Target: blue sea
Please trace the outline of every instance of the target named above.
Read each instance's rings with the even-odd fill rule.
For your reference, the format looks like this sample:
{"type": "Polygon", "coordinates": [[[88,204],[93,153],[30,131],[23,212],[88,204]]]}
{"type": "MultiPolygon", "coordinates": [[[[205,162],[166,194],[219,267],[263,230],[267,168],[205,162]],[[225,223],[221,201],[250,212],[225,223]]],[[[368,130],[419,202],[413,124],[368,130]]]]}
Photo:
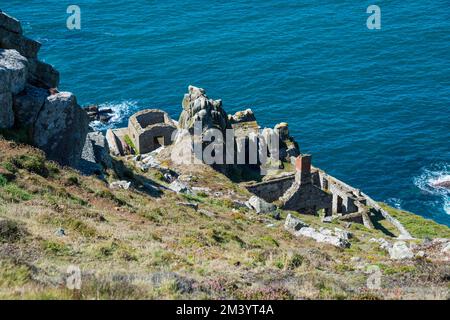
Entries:
{"type": "Polygon", "coordinates": [[[75,92],[81,105],[98,104],[114,108],[117,114],[110,126],[125,125],[128,116],[142,108],[163,108],[177,119],[181,110],[181,100],[189,84],[204,87],[211,98],[222,98],[228,114],[248,107],[254,110],[261,126],[272,126],[286,120],[303,153],[312,153],[314,164],[379,200],[450,226],[450,191],[433,187],[434,182],[450,179],[450,0],[418,1],[352,1],[348,0],[236,1],[77,0],[72,2],[57,0],[38,1],[0,0],[0,8],[21,20],[27,35],[43,43],[39,58],[56,66],[62,77],[60,89],[75,92]],[[81,30],[68,30],[66,26],[67,8],[71,3],[81,7],[81,30]],[[374,4],[381,7],[381,30],[370,30],[366,27],[367,7],[374,4]]]}

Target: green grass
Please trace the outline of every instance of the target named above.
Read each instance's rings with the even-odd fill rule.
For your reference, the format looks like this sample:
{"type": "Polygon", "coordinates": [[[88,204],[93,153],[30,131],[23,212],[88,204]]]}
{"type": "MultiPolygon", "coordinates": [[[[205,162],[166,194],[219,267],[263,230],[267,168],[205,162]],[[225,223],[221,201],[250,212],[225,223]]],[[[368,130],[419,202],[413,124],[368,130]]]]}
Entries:
{"type": "Polygon", "coordinates": [[[389,212],[394,218],[398,219],[411,234],[413,237],[420,238],[450,238],[450,228],[444,225],[441,225],[433,221],[414,214],[409,212],[395,209],[384,204],[380,204],[383,208],[389,212]]]}
{"type": "Polygon", "coordinates": [[[8,260],[3,260],[3,258],[0,262],[0,287],[6,287],[10,288],[21,286],[27,283],[31,278],[31,272],[28,266],[15,263],[8,260]]]}
{"type": "Polygon", "coordinates": [[[1,190],[3,190],[7,196],[8,200],[11,200],[15,202],[26,201],[27,201],[32,199],[32,195],[17,185],[13,183],[9,183],[5,185],[0,189],[1,190]]]}
{"type": "Polygon", "coordinates": [[[68,230],[73,231],[87,238],[91,238],[97,236],[97,230],[93,227],[89,226],[88,224],[83,221],[79,220],[79,219],[68,214],[60,215],[47,215],[42,216],[39,220],[42,224],[46,224],[51,225],[55,227],[61,227],[68,230]]]}
{"type": "Polygon", "coordinates": [[[139,153],[136,147],[131,138],[127,135],[125,135],[124,138],[125,143],[133,150],[135,154],[139,154],[139,153]]]}
{"type": "Polygon", "coordinates": [[[53,241],[47,240],[43,240],[41,244],[43,250],[47,253],[56,256],[66,256],[71,255],[72,250],[66,245],[60,242],[53,241]]]}
{"type": "Polygon", "coordinates": [[[0,174],[0,187],[5,187],[7,185],[8,181],[4,176],[0,174]]]}
{"type": "Polygon", "coordinates": [[[24,229],[15,221],[14,221],[7,219],[0,219],[0,243],[11,243],[17,241],[26,233],[24,229]]]}

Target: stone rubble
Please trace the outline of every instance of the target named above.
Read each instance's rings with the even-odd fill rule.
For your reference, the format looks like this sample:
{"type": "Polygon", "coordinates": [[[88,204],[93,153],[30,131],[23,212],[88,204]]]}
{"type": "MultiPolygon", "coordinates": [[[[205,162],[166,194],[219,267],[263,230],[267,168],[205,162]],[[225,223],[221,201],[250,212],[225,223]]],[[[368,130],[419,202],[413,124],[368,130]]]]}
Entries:
{"type": "Polygon", "coordinates": [[[276,210],[276,206],[272,204],[268,203],[262,199],[256,196],[252,196],[248,201],[249,207],[256,211],[257,214],[268,214],[273,212],[276,210]]]}
{"type": "Polygon", "coordinates": [[[350,247],[350,242],[348,241],[351,237],[351,234],[345,231],[341,230],[337,228],[333,231],[329,229],[324,228],[320,228],[319,231],[309,226],[305,223],[289,214],[286,219],[284,227],[287,231],[293,234],[294,236],[299,237],[301,236],[314,239],[317,242],[330,244],[337,247],[342,248],[346,248],[350,247]]]}
{"type": "Polygon", "coordinates": [[[390,258],[394,260],[398,260],[411,259],[414,257],[414,253],[412,251],[404,241],[398,241],[393,244],[392,248],[389,249],[390,258]]]}
{"type": "Polygon", "coordinates": [[[176,180],[169,184],[168,188],[173,191],[177,193],[192,194],[193,194],[192,190],[191,189],[188,185],[184,183],[179,180],[176,180]]]}
{"type": "Polygon", "coordinates": [[[109,188],[112,189],[122,189],[127,190],[130,188],[131,184],[132,183],[124,180],[121,181],[115,181],[110,183],[109,188]]]}

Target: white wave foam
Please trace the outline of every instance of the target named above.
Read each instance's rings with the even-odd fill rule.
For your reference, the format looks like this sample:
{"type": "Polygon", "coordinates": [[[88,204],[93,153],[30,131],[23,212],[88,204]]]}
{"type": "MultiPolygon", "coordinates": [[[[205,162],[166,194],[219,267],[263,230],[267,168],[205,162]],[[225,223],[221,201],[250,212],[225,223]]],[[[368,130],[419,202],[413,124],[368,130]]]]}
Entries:
{"type": "Polygon", "coordinates": [[[443,187],[438,186],[438,184],[446,181],[450,181],[450,164],[437,164],[428,168],[424,168],[422,174],[414,179],[414,184],[423,191],[439,197],[442,199],[443,208],[446,213],[450,215],[450,189],[443,187]]]}
{"type": "Polygon", "coordinates": [[[110,119],[108,123],[103,123],[100,121],[94,121],[90,123],[91,127],[95,130],[102,131],[112,128],[116,128],[119,124],[128,122],[126,120],[133,114],[138,111],[138,106],[137,102],[133,101],[126,101],[118,103],[105,103],[98,106],[100,110],[103,109],[110,109],[113,111],[113,115],[111,119],[110,119]]]}
{"type": "Polygon", "coordinates": [[[402,209],[402,203],[403,201],[401,199],[397,198],[390,198],[386,200],[386,203],[393,207],[397,209],[402,209]]]}

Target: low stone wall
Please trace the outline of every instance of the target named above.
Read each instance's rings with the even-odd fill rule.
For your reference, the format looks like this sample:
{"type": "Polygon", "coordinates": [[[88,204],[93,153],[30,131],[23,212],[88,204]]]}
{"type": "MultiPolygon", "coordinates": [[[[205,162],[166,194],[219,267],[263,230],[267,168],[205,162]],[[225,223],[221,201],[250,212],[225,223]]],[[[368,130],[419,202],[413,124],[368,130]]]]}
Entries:
{"type": "Polygon", "coordinates": [[[295,180],[295,175],[293,174],[278,178],[249,185],[246,185],[247,190],[252,193],[268,202],[272,202],[277,200],[291,187],[295,180]]]}
{"type": "Polygon", "coordinates": [[[407,239],[411,239],[413,237],[411,235],[401,223],[380,206],[377,202],[367,195],[359,190],[334,177],[327,174],[323,170],[318,169],[319,174],[320,178],[320,182],[322,186],[327,185],[331,192],[338,192],[339,196],[344,195],[351,193],[357,196],[356,201],[352,204],[358,207],[355,212],[359,210],[358,202],[368,207],[371,207],[378,212],[396,228],[400,234],[399,238],[407,239]]]}
{"type": "MultiPolygon", "coordinates": [[[[359,219],[369,228],[374,228],[367,211],[370,206],[379,213],[397,229],[400,235],[399,237],[405,239],[413,238],[410,234],[400,222],[393,217],[374,200],[359,190],[332,176],[317,168],[312,168],[311,175],[312,185],[322,190],[329,192],[332,197],[331,213],[334,215],[339,213],[344,217],[349,216],[349,218],[353,215],[359,219]]],[[[246,185],[247,190],[252,193],[268,202],[273,202],[281,198],[294,186],[295,180],[295,173],[254,184],[246,185]]]]}

